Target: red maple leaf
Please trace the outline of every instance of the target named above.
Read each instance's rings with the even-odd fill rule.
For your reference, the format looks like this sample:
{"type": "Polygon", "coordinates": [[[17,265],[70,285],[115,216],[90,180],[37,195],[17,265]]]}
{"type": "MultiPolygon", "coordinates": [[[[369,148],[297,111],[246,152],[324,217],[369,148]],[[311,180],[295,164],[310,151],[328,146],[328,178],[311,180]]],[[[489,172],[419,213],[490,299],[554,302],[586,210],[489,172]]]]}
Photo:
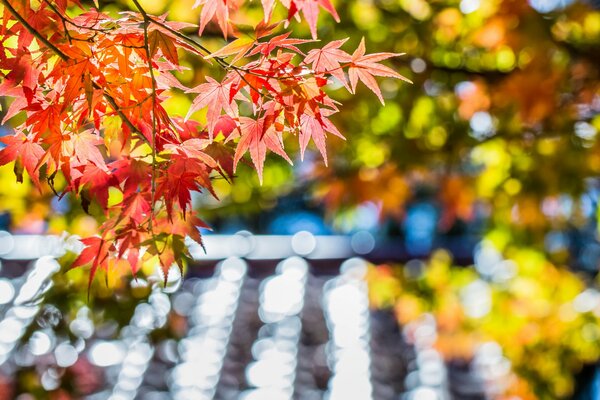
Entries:
{"type": "Polygon", "coordinates": [[[104,158],[97,146],[104,143],[97,134],[92,134],[93,130],[88,130],[80,133],[71,133],[67,132],[58,134],[53,133],[46,138],[46,142],[49,146],[47,151],[39,161],[38,167],[44,164],[48,164],[48,172],[52,173],[60,168],[69,180],[71,174],[70,171],[75,168],[92,164],[107,172],[107,169],[104,158]]]}
{"type": "Polygon", "coordinates": [[[311,138],[320,152],[326,165],[328,164],[326,149],[326,133],[329,132],[343,139],[346,139],[344,137],[326,116],[332,112],[324,109],[319,114],[307,113],[302,115],[300,124],[301,126],[299,137],[301,156],[303,159],[304,153],[311,138]]]}
{"type": "Polygon", "coordinates": [[[0,150],[0,166],[7,164],[12,161],[16,161],[15,168],[15,172],[17,176],[17,181],[22,183],[22,169],[24,166],[34,183],[39,187],[39,174],[37,171],[37,166],[40,159],[44,156],[45,152],[39,144],[31,140],[21,132],[17,132],[14,136],[8,136],[0,137],[0,142],[4,143],[6,147],[0,150]]]}
{"type": "Polygon", "coordinates": [[[99,167],[93,163],[89,163],[84,166],[79,168],[81,171],[81,176],[73,181],[74,189],[76,190],[81,186],[94,198],[103,209],[107,209],[108,202],[109,188],[112,186],[117,186],[119,182],[115,175],[99,167]]]}
{"type": "Polygon", "coordinates": [[[233,104],[230,93],[231,89],[231,82],[222,83],[217,81],[210,77],[206,77],[208,83],[201,84],[189,90],[190,93],[198,93],[191,106],[185,119],[187,120],[194,112],[207,107],[207,119],[210,138],[212,139],[214,128],[223,110],[228,116],[235,117],[237,113],[237,107],[233,104]]]}
{"type": "Polygon", "coordinates": [[[80,240],[86,246],[70,267],[71,269],[91,264],[91,268],[88,283],[88,294],[92,282],[99,266],[103,271],[107,271],[110,257],[110,253],[115,251],[116,249],[113,242],[104,238],[94,236],[86,238],[80,240]]]}
{"type": "Polygon", "coordinates": [[[175,65],[178,64],[178,57],[177,50],[175,46],[173,38],[169,34],[157,29],[149,31],[148,38],[149,50],[152,58],[154,57],[159,49],[165,58],[175,65]]]}
{"type": "Polygon", "coordinates": [[[141,224],[149,218],[151,209],[149,198],[149,193],[138,192],[124,199],[123,204],[123,210],[122,215],[128,217],[137,224],[141,224]]]}
{"type": "Polygon", "coordinates": [[[241,124],[240,128],[241,138],[237,146],[234,158],[234,169],[245,152],[249,151],[253,163],[257,171],[261,185],[262,183],[262,177],[263,167],[267,149],[274,152],[282,157],[291,164],[292,163],[288,156],[283,149],[283,143],[281,137],[273,126],[265,126],[265,117],[255,120],[251,118],[241,117],[240,120],[241,124]]]}
{"type": "Polygon", "coordinates": [[[198,159],[189,158],[177,154],[173,154],[168,169],[157,178],[157,187],[156,192],[157,198],[164,197],[167,214],[172,217],[173,215],[173,204],[178,204],[184,215],[191,204],[191,191],[199,191],[206,189],[217,198],[210,181],[210,168],[198,159]]]}
{"type": "Polygon", "coordinates": [[[372,91],[376,94],[383,105],[384,100],[377,83],[373,76],[389,77],[401,79],[407,82],[412,83],[411,81],[390,68],[380,64],[378,62],[389,58],[403,55],[403,53],[377,53],[365,55],[365,50],[364,37],[353,54],[351,60],[351,64],[349,68],[349,76],[352,94],[354,93],[359,79],[372,91]]]}
{"type": "Polygon", "coordinates": [[[203,7],[201,12],[200,21],[199,34],[201,36],[206,26],[212,19],[216,17],[219,26],[225,38],[228,36],[229,24],[229,15],[230,9],[237,9],[239,0],[196,0],[196,1],[192,8],[196,8],[202,5],[203,7]]]}
{"type": "Polygon", "coordinates": [[[288,21],[300,11],[302,12],[310,28],[313,39],[317,39],[317,25],[320,6],[333,16],[336,22],[340,22],[340,18],[330,0],[288,0],[282,2],[288,9],[288,21]]]}
{"type": "Polygon", "coordinates": [[[265,42],[260,42],[247,54],[250,56],[260,53],[264,56],[268,56],[276,49],[288,49],[300,54],[304,53],[298,49],[295,45],[313,42],[313,40],[298,39],[294,38],[289,38],[291,32],[286,32],[286,33],[276,36],[272,38],[265,42]]]}
{"type": "Polygon", "coordinates": [[[211,143],[210,141],[205,139],[193,138],[178,144],[170,144],[165,146],[165,151],[172,153],[178,153],[189,158],[199,160],[211,168],[217,168],[217,162],[205,152],[206,147],[211,143]]]}
{"type": "Polygon", "coordinates": [[[343,50],[339,49],[348,39],[343,39],[330,42],[321,49],[314,49],[308,52],[308,54],[304,61],[305,64],[312,64],[312,69],[317,72],[330,74],[336,78],[348,89],[348,86],[346,78],[340,62],[345,63],[351,61],[351,56],[343,50]]]}

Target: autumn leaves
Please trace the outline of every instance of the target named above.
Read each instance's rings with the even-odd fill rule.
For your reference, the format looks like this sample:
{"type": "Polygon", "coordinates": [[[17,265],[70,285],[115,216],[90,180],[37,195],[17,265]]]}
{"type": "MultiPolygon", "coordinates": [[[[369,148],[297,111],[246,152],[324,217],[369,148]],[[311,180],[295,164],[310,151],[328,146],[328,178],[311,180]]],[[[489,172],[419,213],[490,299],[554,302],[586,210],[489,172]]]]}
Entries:
{"type": "MultiPolygon", "coordinates": [[[[266,19],[250,30],[231,24],[230,15],[240,4],[239,0],[199,0],[196,5],[201,5],[200,35],[214,17],[226,38],[230,32],[237,38],[212,55],[198,39],[185,32],[190,25],[147,14],[136,0],[137,13],[125,12],[115,19],[95,9],[83,10],[78,1],[44,1],[35,6],[27,2],[5,8],[0,27],[0,69],[3,77],[0,94],[14,98],[6,118],[24,116],[12,136],[1,138],[5,146],[0,152],[0,165],[15,161],[18,180],[24,167],[36,184],[61,172],[67,183],[62,194],[71,193],[79,197],[86,208],[92,203],[99,207],[102,223],[100,237],[83,239],[86,248],[72,266],[92,265],[91,280],[98,268],[108,270],[117,260],[126,260],[135,274],[143,261],[158,260],[166,276],[172,263],[180,264],[187,253],[184,241],[187,236],[201,242],[197,227],[204,224],[191,211],[192,191],[213,193],[211,179],[218,174],[230,180],[239,161],[248,152],[261,180],[266,154],[271,151],[291,162],[284,148],[285,137],[296,136],[302,156],[312,139],[326,161],[326,135],[343,137],[330,119],[342,106],[329,97],[325,89],[332,78],[354,93],[359,79],[384,102],[374,76],[405,79],[379,62],[398,55],[391,53],[365,54],[364,40],[352,55],[340,49],[346,39],[327,43],[320,49],[310,40],[291,38],[289,32],[274,34],[281,25],[267,23],[274,1],[263,1],[266,19]],[[210,77],[196,87],[188,88],[176,79],[174,72],[181,70],[180,57],[184,52],[216,62],[226,71],[222,80],[210,77]],[[186,119],[168,113],[163,104],[174,87],[194,97],[186,119]],[[200,110],[206,110],[204,125],[191,118],[200,110]],[[109,193],[118,193],[122,200],[109,202],[109,193]],[[311,49],[305,54],[299,47],[310,43],[311,49]]],[[[281,1],[288,11],[289,20],[301,12],[309,24],[314,39],[319,6],[337,18],[335,10],[328,0],[281,1]]]]}

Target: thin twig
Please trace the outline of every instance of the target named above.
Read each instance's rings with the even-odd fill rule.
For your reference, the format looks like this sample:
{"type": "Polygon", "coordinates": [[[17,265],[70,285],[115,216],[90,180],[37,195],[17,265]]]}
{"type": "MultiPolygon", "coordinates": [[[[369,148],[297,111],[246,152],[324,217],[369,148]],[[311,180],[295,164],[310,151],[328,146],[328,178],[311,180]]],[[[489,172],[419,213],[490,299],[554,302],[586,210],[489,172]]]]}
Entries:
{"type": "Polygon", "coordinates": [[[56,55],[64,61],[69,60],[69,57],[63,52],[59,49],[46,38],[43,36],[24,19],[13,7],[8,0],[0,0],[0,1],[19,22],[34,36],[47,47],[53,51],[56,55]]]}
{"type": "MultiPolygon", "coordinates": [[[[48,0],[43,0],[62,21],[63,25],[68,24],[80,29],[91,30],[89,31],[105,33],[114,29],[112,28],[98,28],[85,26],[77,24],[70,19],[65,16],[48,0]]],[[[98,23],[96,22],[94,25],[98,23]]]]}
{"type": "Polygon", "coordinates": [[[57,8],[47,0],[43,0],[51,9],[61,20],[64,30],[66,36],[69,42],[69,44],[72,44],[72,39],[67,27],[67,20],[57,8]]]}
{"type": "Polygon", "coordinates": [[[148,15],[137,0],[133,0],[133,2],[144,18],[144,45],[147,58],[148,67],[151,79],[152,116],[152,141],[151,145],[152,153],[152,164],[151,187],[151,214],[149,220],[149,226],[151,234],[154,238],[153,225],[153,221],[152,213],[154,212],[156,191],[156,174],[157,164],[156,143],[157,129],[156,106],[156,100],[157,96],[156,91],[156,81],[154,73],[154,68],[152,64],[152,55],[150,49],[148,29],[151,21],[148,15]]]}
{"type": "MultiPolygon", "coordinates": [[[[0,3],[4,5],[15,18],[35,37],[65,62],[72,60],[72,59],[59,49],[26,21],[12,6],[7,0],[0,0],[0,3]]],[[[98,90],[102,91],[104,97],[121,118],[131,131],[138,134],[146,143],[150,144],[145,136],[141,132],[122,111],[112,96],[106,92],[107,91],[95,82],[92,82],[93,87],[98,90]]]]}
{"type": "MultiPolygon", "coordinates": [[[[147,20],[167,30],[179,38],[193,45],[203,52],[208,56],[212,55],[211,51],[192,38],[170,27],[166,24],[153,18],[146,13],[147,12],[140,11],[145,20],[147,20]]],[[[234,70],[247,85],[258,93],[261,92],[256,88],[243,76],[241,72],[252,73],[251,71],[232,65],[226,62],[224,57],[213,57],[214,60],[223,68],[228,71],[234,70]]],[[[138,7],[138,2],[134,0],[134,4],[138,7]]],[[[273,99],[273,97],[267,95],[268,98],[273,99]]]]}

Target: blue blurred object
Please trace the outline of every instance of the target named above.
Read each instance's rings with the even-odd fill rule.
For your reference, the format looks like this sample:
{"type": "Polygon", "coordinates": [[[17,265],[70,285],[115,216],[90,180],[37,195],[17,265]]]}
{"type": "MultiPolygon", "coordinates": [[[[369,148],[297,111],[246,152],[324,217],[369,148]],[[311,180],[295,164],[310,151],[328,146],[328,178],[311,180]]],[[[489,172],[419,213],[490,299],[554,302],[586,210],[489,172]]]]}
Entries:
{"type": "Polygon", "coordinates": [[[576,377],[576,391],[573,397],[574,400],[595,400],[600,399],[600,366],[596,365],[586,365],[576,377]]]}
{"type": "Polygon", "coordinates": [[[284,235],[292,235],[300,231],[306,231],[316,235],[326,235],[331,234],[331,230],[326,225],[321,217],[315,213],[307,211],[297,211],[293,212],[286,212],[278,215],[268,224],[267,231],[268,234],[284,235]]]}
{"type": "MultiPolygon", "coordinates": [[[[11,131],[5,126],[0,126],[0,138],[1,136],[5,136],[9,134],[10,134],[11,131]]],[[[2,148],[6,146],[2,143],[0,143],[0,148],[2,148]]]]}
{"type": "MultiPolygon", "coordinates": [[[[211,226],[215,230],[211,233],[217,232],[220,234],[234,234],[239,231],[246,230],[251,230],[248,223],[240,218],[236,217],[232,217],[222,221],[217,227],[211,226]]],[[[210,234],[211,231],[206,230],[201,232],[203,234],[210,234]]]]}
{"type": "Polygon", "coordinates": [[[590,386],[589,392],[590,394],[590,398],[592,399],[596,399],[600,398],[600,368],[597,366],[595,370],[594,378],[590,386]]]}
{"type": "Polygon", "coordinates": [[[405,244],[408,254],[414,256],[425,256],[431,252],[436,232],[436,222],[438,218],[438,210],[434,205],[428,202],[419,202],[412,205],[407,209],[406,218],[404,222],[405,244]]]}
{"type": "Polygon", "coordinates": [[[11,221],[11,217],[9,213],[7,212],[0,212],[0,230],[8,231],[11,221]]]}
{"type": "Polygon", "coordinates": [[[69,196],[62,197],[54,196],[51,201],[51,205],[54,212],[60,214],[64,214],[68,212],[71,208],[71,205],[67,197],[69,196]]]}
{"type": "Polygon", "coordinates": [[[573,3],[573,0],[529,0],[530,5],[537,11],[541,13],[547,13],[562,9],[573,3]]]}

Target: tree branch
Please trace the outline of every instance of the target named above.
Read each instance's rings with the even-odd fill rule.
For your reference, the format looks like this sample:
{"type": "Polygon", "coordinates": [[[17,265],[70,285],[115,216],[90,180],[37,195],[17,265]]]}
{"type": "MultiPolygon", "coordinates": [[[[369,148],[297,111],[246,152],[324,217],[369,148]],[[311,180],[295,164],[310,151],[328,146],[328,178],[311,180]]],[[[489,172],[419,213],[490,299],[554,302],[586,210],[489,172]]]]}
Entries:
{"type": "Polygon", "coordinates": [[[147,58],[147,62],[151,81],[152,116],[152,141],[151,145],[152,153],[152,164],[151,187],[151,209],[149,221],[149,227],[152,235],[154,238],[153,225],[153,216],[155,204],[156,188],[156,174],[157,164],[156,143],[157,129],[156,106],[156,100],[157,96],[156,89],[156,81],[154,73],[154,69],[152,63],[152,55],[150,49],[149,40],[148,27],[151,22],[149,16],[137,0],[133,0],[133,2],[144,18],[144,46],[147,58]]]}
{"type": "MultiPolygon", "coordinates": [[[[72,60],[68,56],[53,44],[38,31],[29,24],[17,11],[9,2],[8,0],[0,0],[0,3],[4,5],[15,18],[35,37],[65,62],[72,60]]],[[[102,91],[104,97],[110,105],[117,113],[132,132],[137,133],[146,143],[150,144],[146,137],[141,132],[122,111],[112,96],[106,92],[107,91],[95,82],[91,82],[94,88],[102,91]]]]}
{"type": "Polygon", "coordinates": [[[0,0],[0,1],[9,11],[28,31],[48,48],[64,61],[69,60],[69,57],[59,49],[40,33],[27,22],[14,8],[9,2],[8,0],[0,0]]]}

